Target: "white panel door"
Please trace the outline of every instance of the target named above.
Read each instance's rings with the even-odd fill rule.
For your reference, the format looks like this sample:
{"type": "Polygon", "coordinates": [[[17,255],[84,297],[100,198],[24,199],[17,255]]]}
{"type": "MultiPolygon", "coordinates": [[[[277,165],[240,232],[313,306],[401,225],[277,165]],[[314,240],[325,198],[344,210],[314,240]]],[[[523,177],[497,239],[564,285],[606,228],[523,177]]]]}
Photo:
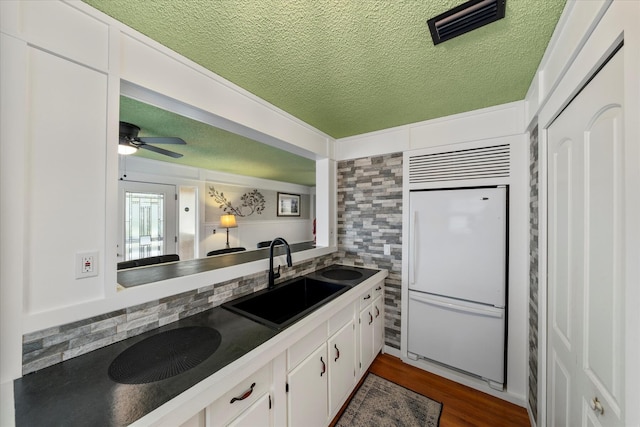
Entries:
{"type": "Polygon", "coordinates": [[[329,339],[328,344],[329,395],[329,415],[337,413],[344,401],[355,385],[356,363],[356,339],[355,326],[353,321],[351,321],[329,339]]]}
{"type": "Polygon", "coordinates": [[[621,49],[580,93],[548,129],[549,201],[548,221],[549,227],[548,277],[549,295],[548,326],[548,426],[620,426],[624,425],[624,389],[625,385],[623,327],[625,322],[624,297],[624,179],[623,90],[623,69],[624,49],[621,49]]]}

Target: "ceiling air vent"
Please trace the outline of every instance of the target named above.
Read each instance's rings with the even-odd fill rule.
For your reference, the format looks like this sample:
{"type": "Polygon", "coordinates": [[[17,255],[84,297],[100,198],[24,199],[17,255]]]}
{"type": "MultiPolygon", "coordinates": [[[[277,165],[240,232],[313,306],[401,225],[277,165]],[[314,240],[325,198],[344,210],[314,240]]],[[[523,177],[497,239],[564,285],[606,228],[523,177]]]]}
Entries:
{"type": "Polygon", "coordinates": [[[510,177],[510,149],[509,144],[501,145],[462,150],[411,156],[409,160],[409,184],[441,182],[453,182],[451,181],[510,177]]]}
{"type": "Polygon", "coordinates": [[[427,21],[432,37],[434,44],[435,45],[463,34],[505,17],[505,6],[506,0],[472,0],[439,15],[427,21]]]}

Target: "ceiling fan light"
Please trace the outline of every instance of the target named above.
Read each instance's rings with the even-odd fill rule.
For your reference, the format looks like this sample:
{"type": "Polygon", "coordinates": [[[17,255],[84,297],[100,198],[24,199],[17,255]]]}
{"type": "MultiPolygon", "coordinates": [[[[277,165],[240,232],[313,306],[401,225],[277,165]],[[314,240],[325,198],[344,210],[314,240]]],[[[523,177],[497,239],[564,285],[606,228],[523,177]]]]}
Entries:
{"type": "Polygon", "coordinates": [[[125,140],[120,140],[118,147],[118,153],[122,155],[130,155],[134,153],[138,150],[138,147],[137,147],[125,140]]]}

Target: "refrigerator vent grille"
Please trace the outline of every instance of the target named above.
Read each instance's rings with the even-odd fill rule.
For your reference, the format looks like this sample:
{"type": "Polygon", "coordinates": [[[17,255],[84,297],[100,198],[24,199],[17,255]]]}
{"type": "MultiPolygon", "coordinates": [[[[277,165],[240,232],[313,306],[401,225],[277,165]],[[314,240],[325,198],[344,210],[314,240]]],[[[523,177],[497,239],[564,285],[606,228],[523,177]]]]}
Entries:
{"type": "Polygon", "coordinates": [[[510,169],[510,149],[509,144],[493,146],[412,156],[409,159],[409,184],[449,181],[509,177],[510,169]]]}

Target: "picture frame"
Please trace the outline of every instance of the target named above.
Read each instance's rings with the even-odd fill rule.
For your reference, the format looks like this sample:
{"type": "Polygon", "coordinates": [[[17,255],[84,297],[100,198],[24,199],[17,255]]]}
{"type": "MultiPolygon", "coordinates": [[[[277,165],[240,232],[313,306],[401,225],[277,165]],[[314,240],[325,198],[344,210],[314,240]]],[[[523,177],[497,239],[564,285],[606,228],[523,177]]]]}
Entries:
{"type": "Polygon", "coordinates": [[[277,194],[277,217],[300,217],[300,195],[296,194],[283,193],[279,192],[277,194]]]}

